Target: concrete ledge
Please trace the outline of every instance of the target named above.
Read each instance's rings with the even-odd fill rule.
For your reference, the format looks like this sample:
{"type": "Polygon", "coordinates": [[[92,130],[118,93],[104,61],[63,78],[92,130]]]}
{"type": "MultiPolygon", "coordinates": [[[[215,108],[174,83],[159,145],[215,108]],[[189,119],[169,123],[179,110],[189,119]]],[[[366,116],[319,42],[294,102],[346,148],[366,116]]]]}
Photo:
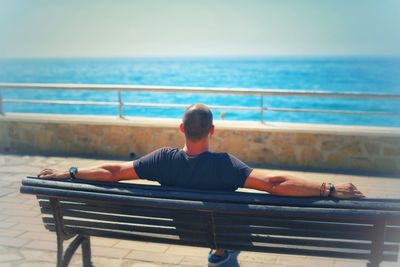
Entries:
{"type": "MultiPolygon", "coordinates": [[[[355,134],[365,136],[372,136],[378,134],[382,136],[400,137],[400,128],[392,127],[351,126],[341,125],[313,124],[294,123],[268,122],[263,124],[257,121],[238,121],[216,120],[215,124],[218,129],[237,129],[250,131],[257,130],[272,132],[284,132],[334,134],[341,135],[348,134],[350,135],[355,134]]],[[[140,117],[127,117],[122,119],[114,116],[67,115],[49,114],[21,113],[8,113],[4,116],[0,116],[0,121],[17,122],[57,123],[74,124],[100,125],[121,126],[152,127],[158,127],[177,128],[181,122],[181,119],[156,118],[140,117]]]]}
{"type": "MultiPolygon", "coordinates": [[[[359,171],[387,174],[400,174],[400,128],[347,126],[307,124],[270,123],[227,121],[216,121],[216,132],[213,138],[211,149],[215,151],[228,151],[244,161],[251,163],[268,164],[278,166],[299,168],[314,168],[332,170],[359,171]]],[[[133,117],[124,119],[108,116],[29,114],[8,113],[4,116],[0,116],[0,150],[27,153],[54,153],[127,157],[131,153],[140,156],[163,146],[182,147],[184,140],[177,127],[182,122],[178,119],[160,119],[133,117]]]]}

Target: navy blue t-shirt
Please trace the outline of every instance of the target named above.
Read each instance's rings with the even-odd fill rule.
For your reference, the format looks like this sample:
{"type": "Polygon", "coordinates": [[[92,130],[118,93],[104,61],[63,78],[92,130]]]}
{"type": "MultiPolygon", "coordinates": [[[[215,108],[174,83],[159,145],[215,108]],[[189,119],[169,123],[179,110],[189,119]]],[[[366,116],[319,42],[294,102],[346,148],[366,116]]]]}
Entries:
{"type": "Polygon", "coordinates": [[[159,182],[162,186],[170,186],[194,189],[209,190],[234,191],[239,187],[243,187],[246,179],[252,171],[252,169],[235,157],[227,153],[223,153],[205,152],[194,157],[188,156],[182,149],[174,148],[161,148],[134,161],[134,169],[140,178],[159,182]]]}

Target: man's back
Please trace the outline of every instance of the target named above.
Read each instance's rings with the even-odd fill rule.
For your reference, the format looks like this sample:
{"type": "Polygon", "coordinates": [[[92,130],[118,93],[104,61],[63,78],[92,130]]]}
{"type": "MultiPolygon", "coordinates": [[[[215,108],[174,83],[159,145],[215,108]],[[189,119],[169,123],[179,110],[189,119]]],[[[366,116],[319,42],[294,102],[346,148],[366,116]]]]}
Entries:
{"type": "Polygon", "coordinates": [[[207,151],[195,156],[188,156],[182,149],[174,148],[161,148],[135,161],[134,166],[135,170],[140,178],[149,180],[158,181],[161,185],[195,189],[233,191],[239,187],[243,187],[245,180],[253,170],[242,162],[233,156],[227,153],[215,153],[207,151]]]}

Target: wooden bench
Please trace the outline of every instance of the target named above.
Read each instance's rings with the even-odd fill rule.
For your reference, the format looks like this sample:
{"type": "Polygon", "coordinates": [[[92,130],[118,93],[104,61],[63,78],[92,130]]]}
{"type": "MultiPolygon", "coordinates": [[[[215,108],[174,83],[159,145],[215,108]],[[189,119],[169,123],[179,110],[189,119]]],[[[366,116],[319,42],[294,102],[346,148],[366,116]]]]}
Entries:
{"type": "Polygon", "coordinates": [[[397,261],[399,249],[400,233],[400,199],[377,199],[343,200],[308,198],[278,197],[263,193],[217,192],[186,190],[156,186],[121,183],[106,183],[77,180],[46,180],[29,177],[22,180],[21,192],[36,195],[39,201],[45,227],[57,233],[57,266],[67,266],[72,256],[81,243],[82,247],[83,266],[91,266],[90,236],[198,246],[203,247],[262,252],[280,253],[354,259],[366,260],[369,266],[378,266],[383,261],[397,261]],[[75,237],[66,250],[63,249],[63,241],[75,237]]]}

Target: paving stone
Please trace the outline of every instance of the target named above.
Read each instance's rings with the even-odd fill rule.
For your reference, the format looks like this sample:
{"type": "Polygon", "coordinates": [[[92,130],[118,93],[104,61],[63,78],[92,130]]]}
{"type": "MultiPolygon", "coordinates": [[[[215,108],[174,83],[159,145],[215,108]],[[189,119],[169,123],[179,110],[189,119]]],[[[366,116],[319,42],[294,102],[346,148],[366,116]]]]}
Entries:
{"type": "MultiPolygon", "coordinates": [[[[100,256],[114,258],[123,258],[127,256],[130,251],[129,249],[117,248],[110,247],[92,246],[92,251],[91,251],[93,256],[100,256]]],[[[80,249],[76,251],[78,255],[81,255],[81,251],[80,249]]]]}
{"type": "Polygon", "coordinates": [[[18,191],[21,186],[21,181],[19,180],[17,181],[15,181],[11,183],[7,186],[7,188],[11,188],[11,189],[15,190],[17,189],[18,191]]]}
{"type": "Polygon", "coordinates": [[[249,262],[249,261],[253,262],[257,262],[267,264],[273,264],[277,262],[278,254],[263,253],[249,252],[238,252],[237,257],[239,262],[245,261],[249,262]]]}
{"type": "Polygon", "coordinates": [[[9,188],[0,188],[0,197],[7,195],[13,192],[14,192],[14,190],[9,188]]]}
{"type": "Polygon", "coordinates": [[[0,229],[7,229],[14,225],[15,225],[15,223],[11,222],[0,221],[0,229]]]}
{"type": "MultiPolygon", "coordinates": [[[[124,261],[123,259],[119,259],[103,257],[92,257],[92,262],[94,266],[99,267],[118,267],[122,265],[124,261]]],[[[81,261],[77,261],[77,264],[82,264],[82,259],[79,260],[81,261]]]]}
{"type": "Polygon", "coordinates": [[[92,245],[99,246],[112,247],[120,241],[117,239],[106,238],[96,237],[91,237],[90,240],[92,245]]]}
{"type": "Polygon", "coordinates": [[[398,262],[399,263],[387,262],[382,262],[380,265],[380,267],[400,267],[400,263],[398,262]]]}
{"type": "Polygon", "coordinates": [[[168,249],[164,252],[167,254],[181,255],[196,256],[207,256],[210,250],[209,248],[205,248],[189,246],[174,245],[170,245],[168,249]]]}
{"type": "Polygon", "coordinates": [[[334,267],[335,261],[332,259],[326,259],[314,258],[310,258],[310,267],[334,267]]]}
{"type": "Polygon", "coordinates": [[[20,230],[3,229],[0,229],[0,238],[3,237],[15,237],[20,235],[26,231],[20,230]]]}
{"type": "Polygon", "coordinates": [[[32,176],[32,174],[36,174],[38,172],[38,168],[34,167],[26,166],[22,165],[19,165],[15,166],[2,166],[2,170],[0,170],[4,173],[19,173],[24,174],[22,173],[29,174],[29,172],[32,176]]]}
{"type": "Polygon", "coordinates": [[[170,245],[154,243],[147,242],[133,241],[122,240],[117,243],[114,247],[125,248],[135,250],[143,251],[156,252],[160,252],[160,253],[164,252],[168,249],[170,245]]]}
{"type": "Polygon", "coordinates": [[[127,255],[126,258],[131,259],[150,262],[155,262],[171,264],[178,264],[183,260],[183,256],[175,255],[168,254],[154,253],[139,251],[133,251],[127,255]]]}
{"type": "Polygon", "coordinates": [[[12,267],[12,264],[10,263],[0,263],[0,267],[12,267]]]}
{"type": "Polygon", "coordinates": [[[311,266],[311,259],[308,257],[303,256],[287,255],[280,255],[277,260],[277,264],[281,264],[289,266],[304,266],[306,267],[311,266]]]}
{"type": "Polygon", "coordinates": [[[0,244],[1,246],[12,247],[21,247],[28,243],[31,240],[26,239],[16,238],[11,237],[7,237],[1,236],[0,239],[0,244]]]}
{"type": "Polygon", "coordinates": [[[19,236],[19,238],[35,240],[49,241],[56,242],[56,234],[54,233],[44,231],[42,232],[26,232],[19,236]]]}
{"type": "Polygon", "coordinates": [[[207,266],[208,262],[207,257],[207,255],[205,255],[201,257],[199,256],[185,256],[180,264],[180,265],[189,266],[207,266]]]}
{"type": "Polygon", "coordinates": [[[24,257],[26,260],[33,261],[43,261],[56,263],[57,259],[57,255],[56,252],[43,250],[35,250],[26,248],[22,248],[20,251],[20,252],[24,257]]]}
{"type": "MultiPolygon", "coordinates": [[[[20,223],[38,225],[42,225],[43,223],[41,219],[41,218],[30,216],[9,216],[4,222],[20,223]]],[[[44,227],[43,228],[44,230],[44,227]]]]}
{"type": "Polygon", "coordinates": [[[366,261],[359,261],[341,260],[336,260],[334,263],[334,267],[365,267],[366,265],[366,261]]]}
{"type": "Polygon", "coordinates": [[[34,231],[38,232],[43,231],[47,231],[44,226],[43,224],[34,224],[22,223],[18,223],[14,225],[9,229],[16,230],[34,231]]]}
{"type": "Polygon", "coordinates": [[[21,183],[22,178],[23,178],[27,176],[26,174],[16,173],[7,173],[1,172],[0,175],[0,180],[4,182],[9,182],[13,183],[15,182],[19,182],[20,185],[21,183]]]}
{"type": "MultiPolygon", "coordinates": [[[[245,267],[267,267],[265,266],[272,267],[288,267],[284,265],[270,264],[266,265],[265,263],[256,262],[248,261],[242,261],[239,263],[241,264],[236,266],[245,267]]],[[[291,267],[293,267],[292,265],[291,267]]]]}
{"type": "Polygon", "coordinates": [[[157,267],[166,266],[164,265],[160,265],[152,263],[144,263],[140,262],[137,262],[133,263],[125,263],[120,267],[157,267]]]}
{"type": "MultiPolygon", "coordinates": [[[[7,178],[3,177],[0,176],[0,188],[9,188],[7,189],[13,188],[12,186],[13,182],[9,180],[4,180],[7,178]]],[[[15,190],[11,191],[14,192],[14,191],[15,190]]]]}
{"type": "Polygon", "coordinates": [[[34,207],[33,208],[27,209],[17,209],[15,208],[11,209],[7,208],[2,210],[1,213],[5,215],[12,216],[16,216],[25,217],[25,221],[26,220],[30,218],[34,218],[34,217],[39,215],[40,214],[40,210],[38,208],[34,207]]]}
{"type": "Polygon", "coordinates": [[[22,258],[19,254],[15,253],[8,253],[10,252],[6,253],[8,252],[0,254],[0,262],[14,262],[22,259],[22,258]]]}
{"type": "Polygon", "coordinates": [[[30,262],[25,262],[17,265],[15,266],[22,267],[54,267],[54,263],[52,263],[40,261],[34,262],[36,261],[28,261],[30,262]]]}
{"type": "Polygon", "coordinates": [[[4,201],[0,202],[0,208],[3,209],[15,209],[32,210],[30,209],[35,208],[39,209],[36,203],[15,203],[3,202],[4,201]]]}
{"type": "Polygon", "coordinates": [[[57,251],[57,249],[56,242],[41,240],[29,240],[31,241],[24,246],[25,248],[29,248],[43,250],[53,251],[57,251]]]}
{"type": "Polygon", "coordinates": [[[1,197],[1,200],[2,204],[13,203],[21,203],[26,201],[24,200],[22,200],[15,197],[15,194],[12,193],[6,196],[1,197]]]}

